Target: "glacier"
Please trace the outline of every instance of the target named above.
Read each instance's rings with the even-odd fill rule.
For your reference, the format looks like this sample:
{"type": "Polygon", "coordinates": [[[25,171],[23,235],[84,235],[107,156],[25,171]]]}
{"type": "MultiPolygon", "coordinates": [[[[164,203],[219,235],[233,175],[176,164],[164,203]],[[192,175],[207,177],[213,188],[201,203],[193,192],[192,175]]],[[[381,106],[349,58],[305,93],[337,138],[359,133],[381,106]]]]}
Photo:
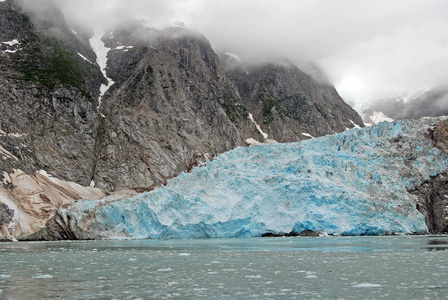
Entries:
{"type": "Polygon", "coordinates": [[[125,199],[105,198],[101,200],[84,200],[59,209],[52,222],[69,233],[71,238],[84,239],[129,239],[254,237],[266,234],[297,234],[307,231],[336,235],[377,235],[393,233],[411,234],[428,232],[424,217],[416,208],[417,198],[409,192],[435,175],[446,173],[448,166],[448,155],[432,145],[429,133],[440,119],[425,118],[420,120],[385,122],[370,127],[348,130],[342,133],[303,141],[298,143],[257,145],[238,148],[220,155],[189,173],[183,173],[160,188],[125,199]]]}

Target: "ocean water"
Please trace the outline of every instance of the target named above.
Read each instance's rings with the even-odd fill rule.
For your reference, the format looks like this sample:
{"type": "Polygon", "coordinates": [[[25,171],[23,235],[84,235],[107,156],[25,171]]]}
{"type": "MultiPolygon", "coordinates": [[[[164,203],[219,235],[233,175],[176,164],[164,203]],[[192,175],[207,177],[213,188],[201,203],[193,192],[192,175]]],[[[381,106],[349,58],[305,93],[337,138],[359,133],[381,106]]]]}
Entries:
{"type": "Polygon", "coordinates": [[[448,299],[448,236],[384,236],[380,237],[307,237],[216,239],[91,241],[31,242],[0,243],[0,299],[223,299],[448,299]]]}

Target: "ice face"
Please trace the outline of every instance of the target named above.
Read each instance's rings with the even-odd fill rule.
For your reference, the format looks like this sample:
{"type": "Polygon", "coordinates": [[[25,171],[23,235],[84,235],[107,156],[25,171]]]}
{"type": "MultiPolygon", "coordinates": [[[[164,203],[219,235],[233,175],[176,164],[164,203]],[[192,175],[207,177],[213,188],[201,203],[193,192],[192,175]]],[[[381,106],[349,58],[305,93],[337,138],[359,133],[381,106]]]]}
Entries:
{"type": "Polygon", "coordinates": [[[416,209],[416,198],[408,192],[432,176],[448,171],[448,155],[433,147],[426,133],[434,125],[435,119],[423,119],[418,121],[384,122],[368,128],[348,130],[340,134],[303,141],[299,143],[262,145],[236,149],[218,156],[206,164],[169,181],[167,185],[147,193],[140,194],[132,198],[120,200],[80,201],[68,208],[61,208],[59,212],[79,238],[187,238],[210,237],[240,237],[259,236],[265,233],[278,233],[301,232],[305,230],[319,231],[331,234],[345,234],[349,235],[426,232],[427,228],[424,218],[416,209]]]}

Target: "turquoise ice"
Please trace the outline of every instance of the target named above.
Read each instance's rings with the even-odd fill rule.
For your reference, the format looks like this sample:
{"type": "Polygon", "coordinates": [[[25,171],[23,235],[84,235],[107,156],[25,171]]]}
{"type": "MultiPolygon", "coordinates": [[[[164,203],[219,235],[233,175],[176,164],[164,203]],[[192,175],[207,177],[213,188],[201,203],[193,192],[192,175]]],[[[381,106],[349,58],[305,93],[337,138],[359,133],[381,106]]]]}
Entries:
{"type": "Polygon", "coordinates": [[[428,133],[438,119],[423,119],[418,121],[384,122],[372,127],[349,130],[343,133],[294,143],[241,147],[220,155],[189,173],[184,173],[169,181],[167,185],[150,192],[120,200],[80,201],[68,208],[61,208],[59,212],[78,238],[108,239],[113,238],[196,238],[219,237],[249,237],[260,236],[266,233],[282,234],[291,232],[300,233],[305,230],[338,235],[376,235],[394,232],[407,234],[428,231],[424,218],[416,209],[416,197],[408,192],[433,176],[446,172],[448,167],[448,156],[432,146],[428,133]]]}

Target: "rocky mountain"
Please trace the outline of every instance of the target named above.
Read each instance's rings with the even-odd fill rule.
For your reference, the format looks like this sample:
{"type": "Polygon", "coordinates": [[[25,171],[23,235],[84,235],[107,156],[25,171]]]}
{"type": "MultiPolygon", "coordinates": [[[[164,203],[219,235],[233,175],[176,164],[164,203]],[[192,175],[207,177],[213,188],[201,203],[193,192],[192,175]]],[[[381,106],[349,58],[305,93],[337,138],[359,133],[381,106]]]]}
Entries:
{"type": "Polygon", "coordinates": [[[32,235],[58,207],[85,198],[97,199],[107,194],[129,189],[141,192],[165,184],[168,180],[216,155],[240,146],[247,146],[247,140],[265,142],[264,130],[272,138],[280,142],[293,141],[342,131],[356,125],[363,126],[358,116],[342,100],[331,86],[321,85],[294,66],[271,65],[254,68],[249,74],[226,70],[207,39],[202,35],[182,27],[170,27],[160,30],[147,28],[136,22],[130,22],[105,34],[70,27],[56,6],[49,6],[38,13],[12,0],[0,1],[0,181],[0,210],[2,235],[22,238],[32,235]]]}
{"type": "Polygon", "coordinates": [[[424,117],[435,117],[448,115],[448,90],[444,87],[439,87],[425,92],[419,96],[413,97],[407,101],[400,97],[396,98],[387,98],[374,101],[370,108],[363,112],[363,120],[367,123],[372,123],[376,114],[381,113],[386,117],[394,120],[417,119],[424,117]]]}
{"type": "Polygon", "coordinates": [[[247,107],[263,131],[271,138],[280,142],[291,142],[303,140],[311,136],[316,137],[343,131],[354,126],[364,126],[360,117],[339,95],[333,86],[325,83],[320,83],[288,61],[284,61],[280,64],[269,64],[258,66],[245,67],[229,54],[221,55],[227,70],[227,75],[238,88],[243,105],[247,107]]]}

